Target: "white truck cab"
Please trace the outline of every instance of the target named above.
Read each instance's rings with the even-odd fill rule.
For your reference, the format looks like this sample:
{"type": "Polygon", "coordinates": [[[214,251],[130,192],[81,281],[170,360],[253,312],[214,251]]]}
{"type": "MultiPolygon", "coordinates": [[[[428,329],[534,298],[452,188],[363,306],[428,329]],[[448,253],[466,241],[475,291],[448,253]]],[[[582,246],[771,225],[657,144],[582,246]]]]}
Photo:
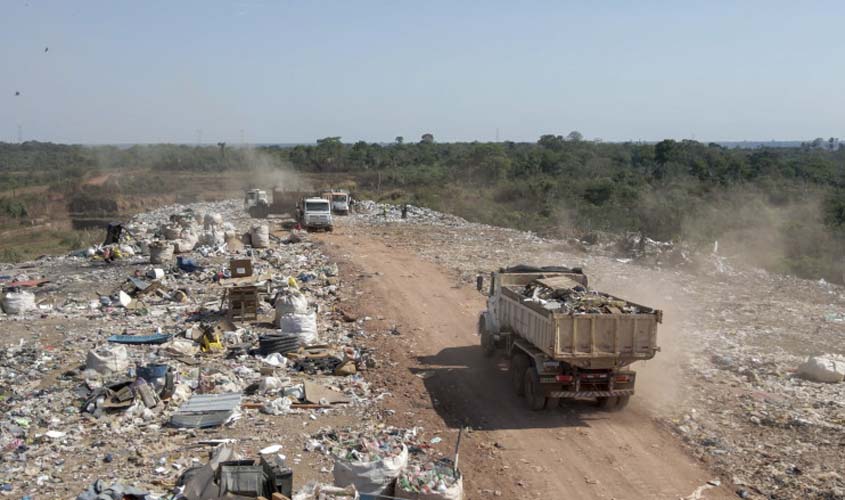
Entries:
{"type": "Polygon", "coordinates": [[[300,211],[300,222],[303,227],[307,229],[325,229],[329,231],[333,231],[333,224],[331,206],[330,201],[323,198],[314,197],[305,199],[301,202],[300,211]]]}
{"type": "Polygon", "coordinates": [[[255,206],[262,204],[268,204],[268,199],[266,191],[258,189],[252,189],[247,191],[244,202],[244,207],[248,209],[255,206]]]}
{"type": "Polygon", "coordinates": [[[331,193],[331,207],[333,212],[337,214],[343,215],[347,215],[349,212],[349,194],[345,192],[341,191],[335,191],[331,193]]]}

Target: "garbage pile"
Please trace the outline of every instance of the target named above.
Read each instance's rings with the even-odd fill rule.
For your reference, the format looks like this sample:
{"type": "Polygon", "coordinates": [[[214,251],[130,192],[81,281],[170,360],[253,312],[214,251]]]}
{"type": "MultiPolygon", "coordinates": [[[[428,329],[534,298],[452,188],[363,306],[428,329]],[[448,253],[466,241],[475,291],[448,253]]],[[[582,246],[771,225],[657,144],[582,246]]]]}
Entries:
{"type": "MultiPolygon", "coordinates": [[[[379,397],[366,379],[367,372],[378,367],[377,353],[366,345],[365,322],[339,311],[345,288],[337,267],[305,233],[295,234],[268,226],[256,227],[237,201],[174,206],[139,215],[127,223],[117,241],[65,255],[6,267],[1,275],[4,337],[0,341],[0,492],[19,498],[108,498],[163,498],[186,472],[205,463],[208,443],[239,442],[251,450],[266,448],[267,429],[299,428],[329,416],[339,421],[366,422],[375,417],[370,408],[379,397]],[[241,308],[251,307],[255,319],[235,319],[234,292],[240,292],[241,308]]],[[[283,433],[274,437],[286,449],[302,449],[300,433],[283,433]]],[[[220,474],[205,485],[219,493],[220,474]]],[[[300,470],[304,478],[319,477],[319,471],[300,470]]],[[[260,467],[260,457],[244,467],[260,467]]],[[[300,466],[295,456],[291,468],[300,466]]]]}
{"type": "Polygon", "coordinates": [[[408,429],[389,427],[371,428],[360,430],[345,429],[341,430],[325,429],[314,435],[307,446],[310,450],[323,452],[334,461],[333,471],[334,485],[340,487],[354,486],[355,490],[362,494],[373,495],[382,495],[405,499],[462,500],[463,494],[462,477],[452,459],[441,456],[433,449],[431,444],[423,440],[420,427],[408,429]]]}
{"type": "Polygon", "coordinates": [[[566,314],[583,314],[587,313],[596,314],[622,313],[635,314],[642,312],[642,308],[628,302],[580,285],[575,285],[570,288],[550,288],[538,282],[534,282],[516,290],[519,294],[526,298],[526,302],[537,302],[545,309],[566,314]]]}

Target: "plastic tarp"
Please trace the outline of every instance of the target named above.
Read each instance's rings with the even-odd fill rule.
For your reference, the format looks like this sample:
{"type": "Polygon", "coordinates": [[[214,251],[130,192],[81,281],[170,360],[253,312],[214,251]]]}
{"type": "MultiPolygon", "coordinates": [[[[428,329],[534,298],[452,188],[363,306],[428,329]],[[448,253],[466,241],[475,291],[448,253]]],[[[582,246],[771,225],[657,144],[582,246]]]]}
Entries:
{"type": "Polygon", "coordinates": [[[336,458],[333,470],[334,484],[342,487],[352,485],[362,494],[379,495],[393,495],[395,480],[408,463],[408,449],[403,444],[401,453],[394,456],[384,457],[376,461],[366,462],[351,461],[341,458],[336,458]]]}

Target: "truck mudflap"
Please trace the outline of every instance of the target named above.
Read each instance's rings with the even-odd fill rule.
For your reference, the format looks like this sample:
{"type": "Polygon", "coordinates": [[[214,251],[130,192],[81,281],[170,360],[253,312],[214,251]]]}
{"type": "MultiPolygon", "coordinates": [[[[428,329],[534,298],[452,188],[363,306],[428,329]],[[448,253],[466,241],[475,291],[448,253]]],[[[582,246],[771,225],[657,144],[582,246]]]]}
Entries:
{"type": "Polygon", "coordinates": [[[616,389],[618,390],[606,391],[551,391],[546,394],[547,397],[556,398],[589,398],[606,397],[629,396],[634,394],[634,389],[616,389]]]}

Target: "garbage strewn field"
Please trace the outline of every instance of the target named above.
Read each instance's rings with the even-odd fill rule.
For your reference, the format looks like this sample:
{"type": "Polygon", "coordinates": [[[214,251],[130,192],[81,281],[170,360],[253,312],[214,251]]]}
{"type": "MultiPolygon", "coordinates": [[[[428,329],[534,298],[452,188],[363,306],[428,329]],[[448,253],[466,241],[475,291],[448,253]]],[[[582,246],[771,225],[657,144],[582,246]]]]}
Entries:
{"type": "MultiPolygon", "coordinates": [[[[364,443],[383,432],[385,392],[369,384],[367,376],[383,362],[369,342],[380,333],[368,330],[368,318],[358,318],[343,308],[350,291],[339,271],[305,232],[282,228],[280,221],[249,220],[238,201],[167,207],[135,217],[127,226],[108,231],[115,243],[89,248],[70,256],[50,257],[0,269],[4,289],[0,359],[0,494],[17,498],[183,498],[198,500],[228,493],[269,498],[357,498],[359,456],[342,459],[352,469],[332,487],[331,466],[340,457],[327,457],[307,445],[319,429],[353,429],[364,443]]],[[[397,432],[397,443],[415,458],[411,479],[416,489],[442,486],[443,474],[423,474],[421,470],[449,452],[411,442],[425,431],[397,432]]],[[[397,476],[405,470],[403,462],[385,487],[392,491],[397,476]]]]}
{"type": "MultiPolygon", "coordinates": [[[[398,333],[375,328],[349,307],[357,293],[309,234],[282,227],[280,221],[249,220],[238,201],[167,207],[135,217],[120,243],[0,268],[3,287],[0,348],[0,494],[14,498],[207,498],[251,484],[248,496],[282,494],[296,498],[357,498],[360,493],[381,493],[410,498],[462,498],[464,481],[436,430],[390,427],[392,395],[373,381],[387,363],[376,348],[398,333]]],[[[845,329],[845,289],[744,268],[717,254],[696,255],[667,243],[628,237],[620,245],[547,240],[529,233],[469,223],[453,216],[409,206],[404,219],[399,207],[359,201],[357,214],[338,222],[350,231],[377,237],[455,271],[455,284],[474,284],[477,275],[517,263],[582,267],[594,287],[625,299],[663,309],[665,321],[658,340],[664,351],[638,368],[640,388],[633,404],[645,407],[743,498],[845,498],[841,465],[845,460],[845,401],[842,382],[845,329]]],[[[618,307],[604,300],[589,307],[618,307]]]]}
{"type": "Polygon", "coordinates": [[[842,381],[845,364],[845,288],[746,268],[717,253],[696,254],[677,246],[630,235],[615,243],[546,240],[530,233],[471,223],[456,217],[413,206],[403,220],[399,207],[366,202],[349,222],[356,228],[367,229],[392,247],[406,249],[453,270],[457,283],[474,284],[477,276],[510,264],[559,265],[583,268],[592,286],[637,303],[645,303],[665,311],[658,342],[664,349],[651,361],[635,365],[640,386],[632,404],[644,406],[685,443],[690,452],[707,463],[740,498],[845,498],[845,478],[841,464],[845,463],[845,386],[842,381]]]}

